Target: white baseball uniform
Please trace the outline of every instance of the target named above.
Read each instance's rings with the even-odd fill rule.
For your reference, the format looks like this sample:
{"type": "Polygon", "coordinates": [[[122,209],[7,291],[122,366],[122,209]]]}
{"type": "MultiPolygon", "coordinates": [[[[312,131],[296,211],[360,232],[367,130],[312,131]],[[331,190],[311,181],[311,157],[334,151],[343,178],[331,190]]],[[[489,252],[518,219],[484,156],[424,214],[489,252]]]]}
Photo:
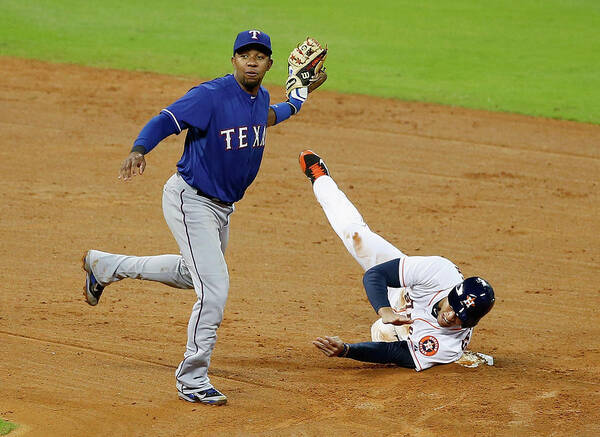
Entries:
{"type": "Polygon", "coordinates": [[[396,326],[382,323],[381,318],[374,323],[371,330],[373,341],[398,341],[406,340],[417,371],[426,369],[436,364],[454,362],[461,357],[471,338],[472,328],[448,327],[441,327],[432,313],[435,304],[448,295],[451,289],[464,279],[458,268],[447,259],[437,256],[407,256],[369,228],[358,211],[330,176],[321,176],[314,181],[313,190],[333,229],[340,238],[349,252],[365,271],[376,265],[399,258],[399,275],[401,288],[388,288],[388,298],[394,311],[411,316],[413,321],[412,325],[396,326]]]}

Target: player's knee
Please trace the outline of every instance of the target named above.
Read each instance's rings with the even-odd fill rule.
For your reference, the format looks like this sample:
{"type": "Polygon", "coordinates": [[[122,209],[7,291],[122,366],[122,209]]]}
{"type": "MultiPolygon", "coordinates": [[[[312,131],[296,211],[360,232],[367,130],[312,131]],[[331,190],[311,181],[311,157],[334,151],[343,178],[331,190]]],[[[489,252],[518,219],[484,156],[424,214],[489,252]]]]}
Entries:
{"type": "Polygon", "coordinates": [[[182,285],[182,289],[183,287],[190,289],[194,288],[193,278],[182,256],[178,266],[177,272],[178,270],[178,278],[177,278],[182,285]]]}

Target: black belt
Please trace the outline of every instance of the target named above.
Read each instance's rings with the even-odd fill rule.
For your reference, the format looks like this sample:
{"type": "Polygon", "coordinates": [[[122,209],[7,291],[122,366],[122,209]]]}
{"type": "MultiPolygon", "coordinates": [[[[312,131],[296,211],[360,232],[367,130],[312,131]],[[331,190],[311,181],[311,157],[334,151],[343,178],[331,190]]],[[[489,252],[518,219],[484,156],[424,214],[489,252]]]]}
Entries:
{"type": "Polygon", "coordinates": [[[198,189],[196,189],[197,194],[200,196],[204,197],[221,206],[231,207],[233,204],[233,202],[227,202],[223,201],[218,198],[209,195],[198,189]]]}

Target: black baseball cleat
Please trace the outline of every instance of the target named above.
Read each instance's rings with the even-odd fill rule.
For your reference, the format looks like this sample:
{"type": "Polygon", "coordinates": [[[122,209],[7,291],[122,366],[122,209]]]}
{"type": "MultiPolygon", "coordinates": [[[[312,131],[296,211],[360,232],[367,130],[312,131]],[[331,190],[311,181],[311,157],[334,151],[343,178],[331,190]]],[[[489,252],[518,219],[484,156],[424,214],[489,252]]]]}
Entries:
{"type": "Polygon", "coordinates": [[[105,287],[99,284],[92,272],[91,266],[89,262],[89,250],[82,258],[82,265],[83,269],[86,273],[86,282],[83,293],[86,300],[88,304],[93,306],[97,305],[103,291],[105,287]]]}
{"type": "Polygon", "coordinates": [[[299,162],[302,170],[312,183],[321,176],[329,176],[329,171],[323,160],[311,150],[306,150],[300,153],[299,162]]]}

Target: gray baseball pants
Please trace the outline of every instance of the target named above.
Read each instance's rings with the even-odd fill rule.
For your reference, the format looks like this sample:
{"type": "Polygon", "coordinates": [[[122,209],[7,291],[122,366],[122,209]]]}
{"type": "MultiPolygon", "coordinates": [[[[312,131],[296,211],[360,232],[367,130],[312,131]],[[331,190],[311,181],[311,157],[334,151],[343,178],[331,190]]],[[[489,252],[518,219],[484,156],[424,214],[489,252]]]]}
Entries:
{"type": "Polygon", "coordinates": [[[216,332],[222,320],[229,287],[229,275],[224,255],[229,236],[229,218],[235,207],[221,205],[201,196],[176,173],[166,182],[163,192],[163,215],[179,247],[181,255],[164,255],[139,257],[114,254],[94,250],[90,251],[89,262],[95,277],[103,286],[125,278],[142,279],[160,282],[173,287],[186,289],[194,288],[197,296],[188,324],[186,352],[175,373],[178,388],[187,394],[212,388],[207,372],[212,352],[216,342],[216,332]]]}

